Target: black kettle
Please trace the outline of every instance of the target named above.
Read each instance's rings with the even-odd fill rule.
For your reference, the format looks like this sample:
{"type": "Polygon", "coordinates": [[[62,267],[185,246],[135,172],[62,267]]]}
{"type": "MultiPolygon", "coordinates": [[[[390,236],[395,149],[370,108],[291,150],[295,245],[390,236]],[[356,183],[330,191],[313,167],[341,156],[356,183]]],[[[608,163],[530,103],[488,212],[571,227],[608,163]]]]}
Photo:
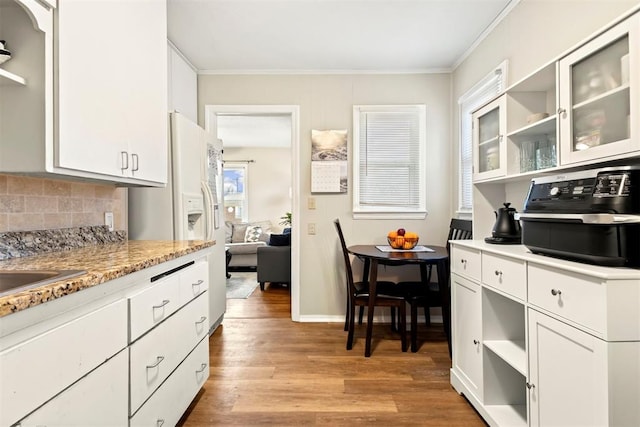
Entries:
{"type": "Polygon", "coordinates": [[[520,243],[521,237],[521,229],[519,221],[515,219],[515,213],[517,213],[515,208],[510,207],[510,203],[506,202],[502,208],[499,208],[497,212],[494,212],[496,216],[496,221],[492,231],[492,241],[495,243],[520,243]]]}

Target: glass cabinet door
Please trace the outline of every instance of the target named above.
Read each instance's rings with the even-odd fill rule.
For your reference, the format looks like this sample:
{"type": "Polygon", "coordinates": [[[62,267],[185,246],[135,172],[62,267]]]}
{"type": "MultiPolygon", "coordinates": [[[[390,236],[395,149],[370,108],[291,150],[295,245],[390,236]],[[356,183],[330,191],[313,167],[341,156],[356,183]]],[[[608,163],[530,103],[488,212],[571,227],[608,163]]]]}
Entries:
{"type": "Polygon", "coordinates": [[[633,16],[585,45],[560,61],[560,129],[561,163],[568,164],[610,157],[639,150],[640,146],[635,128],[638,103],[638,78],[637,57],[638,45],[637,34],[639,22],[638,16],[633,16]]]}
{"type": "Polygon", "coordinates": [[[502,96],[473,113],[473,137],[474,159],[474,180],[491,178],[505,175],[506,167],[506,158],[504,144],[506,124],[505,116],[506,114],[506,98],[502,96]]]}

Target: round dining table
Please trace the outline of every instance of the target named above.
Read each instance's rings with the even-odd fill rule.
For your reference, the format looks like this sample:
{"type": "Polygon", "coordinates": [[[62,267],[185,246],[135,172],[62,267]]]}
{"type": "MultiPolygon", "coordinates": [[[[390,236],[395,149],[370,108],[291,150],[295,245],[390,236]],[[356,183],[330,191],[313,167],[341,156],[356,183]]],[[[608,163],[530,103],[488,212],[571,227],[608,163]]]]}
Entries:
{"type": "Polygon", "coordinates": [[[371,343],[378,271],[378,265],[418,265],[420,269],[421,280],[427,287],[429,280],[427,266],[431,265],[436,266],[438,283],[442,304],[443,325],[448,344],[449,354],[451,354],[450,309],[449,272],[449,255],[446,247],[440,246],[425,246],[432,251],[403,251],[399,250],[383,251],[375,245],[355,245],[347,247],[350,253],[364,261],[363,282],[369,281],[369,298],[367,314],[367,325],[365,351],[365,357],[369,357],[371,353],[371,343]]]}

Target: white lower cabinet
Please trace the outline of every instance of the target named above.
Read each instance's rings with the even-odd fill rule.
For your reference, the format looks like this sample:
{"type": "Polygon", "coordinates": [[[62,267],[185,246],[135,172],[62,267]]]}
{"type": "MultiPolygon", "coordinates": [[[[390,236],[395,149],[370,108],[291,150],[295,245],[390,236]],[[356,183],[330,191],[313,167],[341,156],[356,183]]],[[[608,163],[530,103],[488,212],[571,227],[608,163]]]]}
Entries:
{"type": "Polygon", "coordinates": [[[482,401],[482,356],[481,291],[482,287],[453,273],[451,277],[452,295],[452,312],[453,316],[452,323],[455,351],[453,355],[453,364],[457,379],[463,382],[472,394],[482,401]]]}
{"type": "Polygon", "coordinates": [[[530,353],[529,368],[530,420],[532,426],[608,426],[607,415],[607,345],[604,341],[529,308],[529,333],[530,353]]]}
{"type": "Polygon", "coordinates": [[[91,426],[95,427],[126,426],[128,419],[126,410],[127,404],[127,394],[122,392],[127,388],[127,371],[128,359],[126,349],[122,351],[44,405],[19,423],[20,427],[35,426],[41,427],[48,426],[82,427],[91,426]]]}
{"type": "Polygon", "coordinates": [[[472,251],[479,251],[481,276],[463,278],[452,267],[452,355],[451,384],[459,393],[463,393],[490,426],[576,427],[593,426],[640,426],[640,280],[640,270],[593,266],[531,254],[521,245],[506,246],[488,245],[481,241],[452,241],[451,260],[462,258],[472,251]]]}
{"type": "Polygon", "coordinates": [[[205,337],[198,345],[186,358],[158,391],[152,395],[149,399],[131,419],[130,426],[158,426],[162,425],[169,426],[176,425],[180,418],[209,376],[210,371],[209,362],[209,352],[208,341],[205,337]]]}
{"type": "Polygon", "coordinates": [[[209,332],[208,264],[205,256],[191,254],[135,273],[135,278],[125,276],[15,314],[23,319],[17,323],[0,321],[0,426],[126,426],[130,424],[155,426],[176,424],[209,375],[209,332]]]}

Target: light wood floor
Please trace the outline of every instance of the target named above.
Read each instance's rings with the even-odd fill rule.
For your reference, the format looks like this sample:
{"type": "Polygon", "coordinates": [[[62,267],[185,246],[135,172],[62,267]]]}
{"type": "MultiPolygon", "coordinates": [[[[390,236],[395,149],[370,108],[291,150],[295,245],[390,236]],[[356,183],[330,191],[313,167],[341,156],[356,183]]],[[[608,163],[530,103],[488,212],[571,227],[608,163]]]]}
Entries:
{"type": "Polygon", "coordinates": [[[339,323],[299,323],[291,321],[289,290],[282,286],[268,286],[263,293],[259,288],[247,299],[229,299],[223,324],[210,339],[210,377],[178,425],[185,426],[253,426],[257,425],[288,426],[318,425],[331,426],[375,425],[384,426],[486,426],[465,398],[454,392],[449,383],[450,360],[441,323],[428,327],[420,325],[419,353],[401,353],[399,338],[391,333],[388,325],[377,325],[374,329],[373,355],[369,358],[364,357],[364,324],[357,329],[353,351],[345,350],[346,334],[339,323]]]}

